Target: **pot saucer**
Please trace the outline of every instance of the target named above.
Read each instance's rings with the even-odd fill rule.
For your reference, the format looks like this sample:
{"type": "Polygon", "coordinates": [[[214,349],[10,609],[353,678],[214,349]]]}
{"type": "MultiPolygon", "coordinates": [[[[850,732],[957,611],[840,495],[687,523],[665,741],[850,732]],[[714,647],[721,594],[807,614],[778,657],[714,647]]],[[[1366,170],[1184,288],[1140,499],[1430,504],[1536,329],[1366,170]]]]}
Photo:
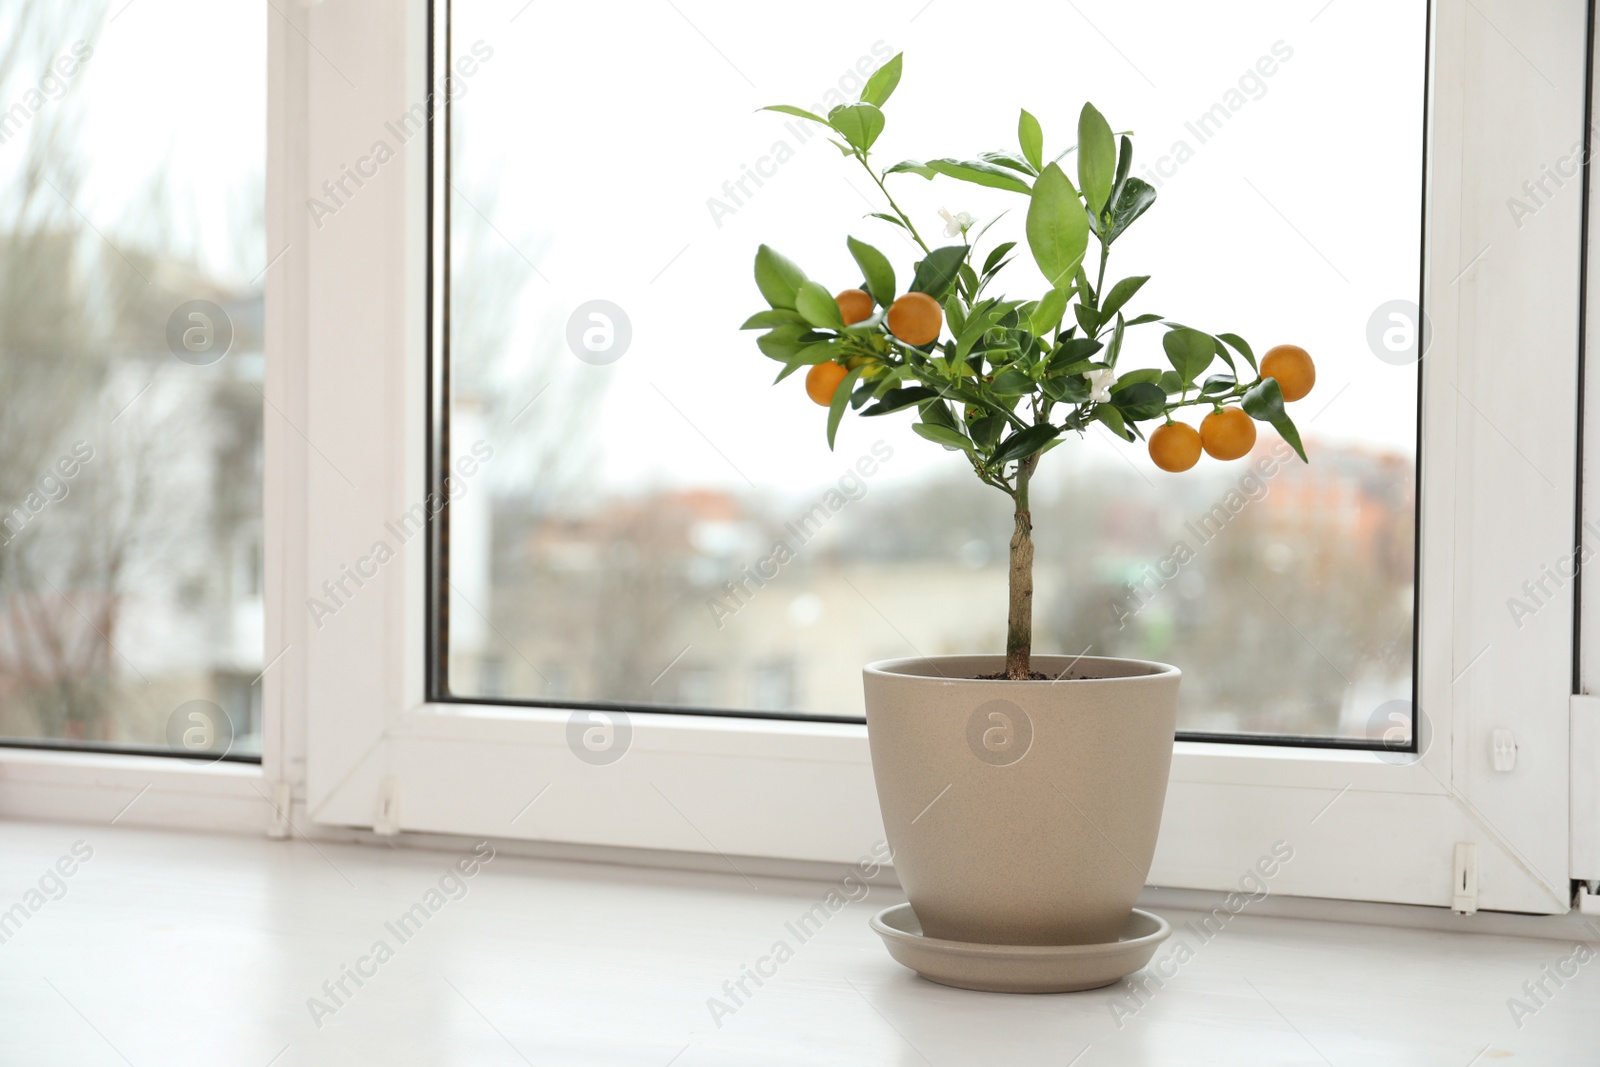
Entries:
{"type": "Polygon", "coordinates": [[[883,939],[892,958],[932,982],[959,988],[995,992],[1046,993],[1081,991],[1109,985],[1147,965],[1158,946],[1172,934],[1169,922],[1151,913],[1134,908],[1118,941],[1105,943],[1061,946],[993,945],[925,937],[910,903],[889,907],[871,919],[870,926],[883,939]]]}

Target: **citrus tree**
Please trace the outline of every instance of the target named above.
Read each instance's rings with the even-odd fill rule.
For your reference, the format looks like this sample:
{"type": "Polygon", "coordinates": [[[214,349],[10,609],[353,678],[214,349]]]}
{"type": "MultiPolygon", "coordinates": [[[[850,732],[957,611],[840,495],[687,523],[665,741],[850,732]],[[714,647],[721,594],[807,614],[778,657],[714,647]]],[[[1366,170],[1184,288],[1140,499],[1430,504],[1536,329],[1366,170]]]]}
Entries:
{"type": "Polygon", "coordinates": [[[1042,125],[1027,110],[1020,112],[1017,151],[991,151],[972,159],[905,160],[879,171],[870,154],[886,124],[883,109],[902,76],[902,56],[897,55],[867,80],[859,102],[837,106],[825,117],[787,104],[766,108],[822,124],[832,132],[831,143],[866,170],[889,208],[872,216],[905,231],[922,252],[902,293],[889,257],[852,236],[846,242],[863,278],[859,287],[832,293],[782,254],[762,244],[755,258],[755,281],[770,307],[751,316],[742,328],[765,330],[756,341],[762,353],[782,364],[778,382],[804,368],[808,396],[828,409],[826,432],[830,449],[847,409],[867,418],[914,411],[916,434],[964,456],[979,479],[1012,498],[1015,518],[1010,547],[1006,679],[1038,678],[1030,666],[1034,550],[1028,488],[1044,454],[1097,422],[1123,441],[1145,440],[1153,463],[1166,472],[1186,471],[1205,453],[1218,460],[1240,459],[1254,447],[1257,421],[1268,423],[1305,459],[1300,437],[1284,406],[1310,392],[1316,373],[1308,353],[1293,345],[1277,346],[1258,360],[1247,341],[1233,333],[1211,333],[1128,307],[1149,276],[1106,281],[1111,246],[1156,202],[1155,188],[1131,174],[1132,138],[1116,134],[1094,105],[1083,105],[1075,144],[1047,160],[1042,125]],[[1015,193],[1026,199],[1025,241],[1048,287],[1034,300],[989,294],[991,287],[1013,257],[1017,241],[996,242],[980,258],[973,218],[944,213],[947,244],[932,248],[889,192],[887,182],[894,175],[940,176],[1015,193]],[[1124,369],[1120,366],[1138,328],[1160,324],[1165,366],[1124,369]],[[1185,407],[1207,411],[1197,428],[1173,417],[1185,407]],[[1076,185],[1061,164],[1075,155],[1076,185]],[[1098,248],[1097,265],[1087,262],[1090,236],[1098,248]]]}

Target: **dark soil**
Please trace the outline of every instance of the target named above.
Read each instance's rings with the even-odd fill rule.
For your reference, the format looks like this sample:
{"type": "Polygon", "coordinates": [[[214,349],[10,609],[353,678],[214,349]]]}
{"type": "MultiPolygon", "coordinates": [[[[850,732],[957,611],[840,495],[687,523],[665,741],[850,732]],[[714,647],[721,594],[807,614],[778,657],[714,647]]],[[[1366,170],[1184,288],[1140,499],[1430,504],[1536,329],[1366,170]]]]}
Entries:
{"type": "MultiPolygon", "coordinates": [[[[975,676],[975,680],[1007,680],[1007,675],[1005,671],[1002,671],[993,673],[975,676]]],[[[1055,680],[1049,675],[1035,670],[1029,672],[1028,680],[1055,680]]]]}

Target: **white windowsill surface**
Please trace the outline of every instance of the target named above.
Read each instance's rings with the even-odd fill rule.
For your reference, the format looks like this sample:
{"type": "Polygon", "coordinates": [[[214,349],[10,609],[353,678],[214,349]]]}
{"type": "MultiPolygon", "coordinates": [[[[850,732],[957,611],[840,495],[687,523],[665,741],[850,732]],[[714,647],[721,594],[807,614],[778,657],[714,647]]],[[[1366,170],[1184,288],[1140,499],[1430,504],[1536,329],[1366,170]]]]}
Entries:
{"type": "MultiPolygon", "coordinates": [[[[1126,986],[1062,996],[999,996],[946,989],[920,980],[891,961],[865,923],[874,911],[900,899],[897,889],[875,886],[862,901],[845,905],[802,944],[786,926],[829,893],[823,882],[530,859],[499,852],[402,942],[387,925],[420,902],[469,847],[442,841],[440,850],[140,830],[97,824],[0,822],[0,913],[23,901],[27,916],[0,947],[0,1063],[327,1064],[813,1064],[1384,1064],[1451,1067],[1502,1062],[1577,1062],[1600,1045],[1600,962],[1592,958],[1559,986],[1545,975],[1573,955],[1574,941],[1273,917],[1270,900],[1239,914],[1206,943],[1186,935],[1192,954],[1142,1007],[1126,986]],[[781,939],[795,953],[717,1025],[707,1005],[781,939]],[[324,990],[381,941],[394,951],[358,987],[347,977],[337,1004],[324,990]],[[80,841],[94,853],[58,885],[45,874],[80,841]],[[334,1009],[315,1023],[307,1000],[315,996],[334,1009]],[[1532,1011],[1514,1020],[1508,999],[1521,999],[1532,1011]],[[1537,1002],[1522,987],[1543,980],[1537,1002]]],[[[1146,900],[1183,930],[1196,897],[1151,891],[1146,900]]],[[[1175,956],[1179,934],[1156,954],[1156,964],[1175,956]]]]}

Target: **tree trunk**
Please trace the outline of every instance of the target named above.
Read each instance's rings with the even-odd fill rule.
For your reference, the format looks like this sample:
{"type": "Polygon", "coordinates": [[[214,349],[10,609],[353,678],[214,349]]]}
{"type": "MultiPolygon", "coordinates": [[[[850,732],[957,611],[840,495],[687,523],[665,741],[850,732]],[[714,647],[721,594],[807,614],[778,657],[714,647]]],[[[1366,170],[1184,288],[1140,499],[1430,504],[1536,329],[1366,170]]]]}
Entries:
{"type": "Polygon", "coordinates": [[[1031,677],[1030,661],[1032,628],[1034,546],[1031,534],[1031,514],[1028,501],[1028,482],[1038,457],[1033,456],[1019,464],[1015,500],[1015,527],[1010,543],[1009,572],[1009,603],[1006,664],[1006,678],[1010,680],[1025,680],[1031,677]]]}

